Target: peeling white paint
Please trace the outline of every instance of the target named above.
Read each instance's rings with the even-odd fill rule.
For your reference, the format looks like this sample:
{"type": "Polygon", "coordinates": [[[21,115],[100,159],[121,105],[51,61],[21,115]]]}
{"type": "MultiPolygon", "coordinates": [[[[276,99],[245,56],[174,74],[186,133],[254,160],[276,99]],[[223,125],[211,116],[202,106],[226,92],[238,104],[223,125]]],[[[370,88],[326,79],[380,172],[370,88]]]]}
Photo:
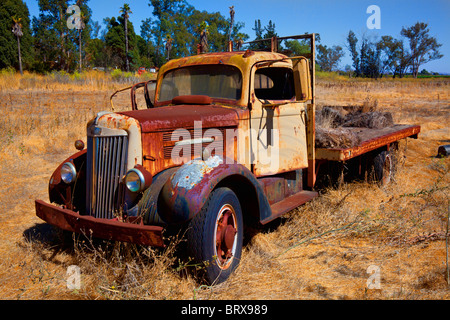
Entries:
{"type": "Polygon", "coordinates": [[[181,167],[175,174],[172,179],[172,187],[180,187],[189,190],[191,189],[202,180],[204,175],[209,173],[216,167],[223,163],[223,159],[216,155],[217,156],[210,157],[205,161],[197,159],[192,160],[187,163],[181,167]]]}

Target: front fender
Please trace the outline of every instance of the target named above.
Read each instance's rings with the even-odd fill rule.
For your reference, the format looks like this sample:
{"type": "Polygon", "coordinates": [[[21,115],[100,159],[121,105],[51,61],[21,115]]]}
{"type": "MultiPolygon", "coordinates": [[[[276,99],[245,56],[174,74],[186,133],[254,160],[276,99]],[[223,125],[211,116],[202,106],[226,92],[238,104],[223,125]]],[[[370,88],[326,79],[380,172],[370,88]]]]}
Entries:
{"type": "Polygon", "coordinates": [[[53,173],[50,179],[48,187],[49,199],[51,203],[55,203],[66,206],[67,208],[81,212],[85,212],[85,185],[86,175],[85,171],[86,165],[86,148],[72,155],[59,164],[59,165],[53,173]],[[77,179],[75,183],[69,185],[64,183],[61,179],[61,169],[64,163],[71,162],[76,167],[77,175],[77,179]]]}
{"type": "Polygon", "coordinates": [[[269,204],[259,183],[255,177],[247,168],[240,164],[234,163],[228,163],[218,156],[213,156],[205,161],[196,159],[188,162],[180,167],[168,180],[162,189],[159,206],[161,218],[168,223],[183,223],[193,218],[202,208],[206,202],[212,190],[225,179],[234,176],[239,176],[239,178],[246,180],[246,185],[253,189],[251,194],[255,194],[257,198],[259,215],[264,216],[270,216],[271,212],[269,204]]]}

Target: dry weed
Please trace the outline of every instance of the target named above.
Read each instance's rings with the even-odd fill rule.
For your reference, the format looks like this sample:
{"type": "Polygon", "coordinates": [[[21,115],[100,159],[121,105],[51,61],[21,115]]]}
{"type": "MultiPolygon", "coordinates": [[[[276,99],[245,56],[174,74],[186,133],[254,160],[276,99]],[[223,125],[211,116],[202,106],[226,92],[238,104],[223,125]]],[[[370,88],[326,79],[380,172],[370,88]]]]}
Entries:
{"type": "Polygon", "coordinates": [[[449,201],[449,158],[436,158],[438,145],[449,144],[450,130],[447,121],[450,109],[449,80],[363,80],[319,79],[316,95],[319,105],[362,105],[392,114],[396,122],[423,125],[418,140],[410,140],[400,148],[408,147],[400,158],[396,176],[392,184],[383,188],[364,182],[345,183],[338,188],[325,189],[319,198],[294,210],[282,219],[261,230],[249,240],[243,252],[240,266],[229,281],[213,287],[201,286],[190,273],[186,262],[179,261],[174,246],[162,251],[116,243],[98,243],[88,240],[63,243],[56,232],[34,215],[34,199],[48,200],[47,189],[49,177],[58,164],[75,151],[73,140],[85,138],[85,123],[98,112],[109,108],[109,95],[120,86],[108,80],[92,79],[83,83],[62,82],[46,77],[2,75],[0,79],[0,109],[4,115],[0,120],[0,199],[3,210],[0,214],[0,273],[1,299],[449,299],[446,275],[446,250],[445,241],[449,201]],[[74,264],[80,266],[82,286],[80,290],[69,290],[66,285],[68,267],[74,264]],[[381,289],[368,289],[367,284],[370,274],[366,272],[371,264],[380,267],[381,289]]]}

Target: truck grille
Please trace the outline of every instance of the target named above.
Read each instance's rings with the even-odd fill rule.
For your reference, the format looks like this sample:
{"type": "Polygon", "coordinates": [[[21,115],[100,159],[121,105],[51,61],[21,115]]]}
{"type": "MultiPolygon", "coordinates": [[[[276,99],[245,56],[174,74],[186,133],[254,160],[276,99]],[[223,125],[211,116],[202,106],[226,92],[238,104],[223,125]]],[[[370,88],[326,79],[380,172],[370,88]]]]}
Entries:
{"type": "Polygon", "coordinates": [[[87,155],[87,202],[86,206],[88,214],[97,218],[101,218],[110,219],[114,218],[114,214],[120,210],[123,199],[123,188],[122,179],[126,172],[127,164],[128,137],[126,131],[122,130],[103,130],[103,135],[101,129],[95,128],[97,132],[91,136],[88,132],[87,155]]]}

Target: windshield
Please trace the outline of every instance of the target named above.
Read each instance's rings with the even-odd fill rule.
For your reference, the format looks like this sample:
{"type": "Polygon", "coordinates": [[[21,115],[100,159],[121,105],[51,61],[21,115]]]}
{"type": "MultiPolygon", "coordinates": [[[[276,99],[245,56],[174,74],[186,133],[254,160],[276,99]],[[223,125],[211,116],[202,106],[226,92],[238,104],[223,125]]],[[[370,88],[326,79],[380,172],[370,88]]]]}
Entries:
{"type": "Polygon", "coordinates": [[[191,95],[205,95],[213,98],[238,100],[241,98],[242,84],[242,76],[240,71],[235,67],[224,65],[204,65],[202,66],[193,66],[172,70],[165,74],[161,84],[158,96],[158,101],[168,101],[178,96],[191,95]]]}

